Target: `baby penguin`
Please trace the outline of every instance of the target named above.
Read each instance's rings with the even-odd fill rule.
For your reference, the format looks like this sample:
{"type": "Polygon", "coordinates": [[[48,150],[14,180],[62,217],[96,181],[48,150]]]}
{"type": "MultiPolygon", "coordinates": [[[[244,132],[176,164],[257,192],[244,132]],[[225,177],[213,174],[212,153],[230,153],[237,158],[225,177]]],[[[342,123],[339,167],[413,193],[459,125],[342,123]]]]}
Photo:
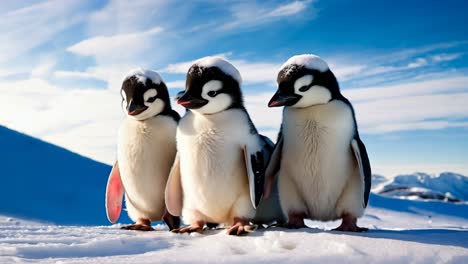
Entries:
{"type": "Polygon", "coordinates": [[[264,173],[272,148],[267,139],[258,134],[243,104],[243,98],[241,90],[241,76],[237,69],[226,60],[216,57],[205,57],[195,62],[188,71],[185,93],[178,95],[177,103],[187,108],[187,112],[180,121],[177,131],[177,144],[178,154],[170,175],[166,191],[166,203],[169,213],[182,217],[190,226],[179,229],[175,232],[202,232],[205,225],[212,226],[223,224],[230,227],[226,233],[238,236],[252,231],[256,228],[250,224],[255,215],[255,207],[259,205],[263,193],[264,183],[264,173]]]}
{"type": "Polygon", "coordinates": [[[276,146],[266,172],[266,183],[265,196],[267,196],[272,182],[278,177],[280,200],[283,211],[288,217],[288,225],[292,228],[305,227],[304,218],[324,221],[342,219],[341,225],[334,230],[360,232],[368,229],[357,227],[357,218],[362,216],[368,202],[371,183],[371,169],[366,149],[359,136],[355,115],[352,105],[341,93],[336,78],[325,61],[314,55],[299,55],[291,58],[284,64],[277,77],[278,89],[268,105],[272,107],[284,106],[282,126],[276,146]]]}
{"type": "Polygon", "coordinates": [[[176,142],[175,135],[178,122],[180,118],[176,111],[171,109],[170,100],[167,88],[158,73],[140,68],[129,73],[124,79],[121,90],[122,99],[122,107],[127,115],[120,126],[118,138],[118,159],[113,168],[109,177],[106,193],[106,208],[109,221],[115,223],[119,218],[122,206],[123,193],[125,193],[126,206],[129,216],[136,224],[121,227],[124,229],[147,231],[153,230],[150,222],[163,219],[171,230],[180,226],[180,219],[169,214],[165,208],[164,193],[167,181],[176,153],[176,142]]]}

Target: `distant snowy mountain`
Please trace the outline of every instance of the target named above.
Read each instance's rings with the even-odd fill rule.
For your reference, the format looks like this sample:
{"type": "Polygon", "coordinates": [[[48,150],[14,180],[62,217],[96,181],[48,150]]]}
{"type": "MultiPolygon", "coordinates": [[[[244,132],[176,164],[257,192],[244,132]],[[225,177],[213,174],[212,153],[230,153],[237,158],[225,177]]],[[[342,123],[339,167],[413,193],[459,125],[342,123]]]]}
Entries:
{"type": "Polygon", "coordinates": [[[61,224],[68,224],[93,225],[108,224],[105,212],[104,201],[107,176],[111,169],[109,166],[79,155],[62,148],[0,126],[0,162],[1,166],[0,201],[0,214],[61,224]]]}
{"type": "Polygon", "coordinates": [[[373,190],[373,192],[386,196],[411,199],[438,200],[453,202],[468,202],[468,177],[458,174],[448,172],[437,175],[431,175],[423,173],[418,173],[407,175],[401,175],[397,176],[390,181],[382,182],[382,179],[378,176],[372,179],[381,182],[373,190]]]}

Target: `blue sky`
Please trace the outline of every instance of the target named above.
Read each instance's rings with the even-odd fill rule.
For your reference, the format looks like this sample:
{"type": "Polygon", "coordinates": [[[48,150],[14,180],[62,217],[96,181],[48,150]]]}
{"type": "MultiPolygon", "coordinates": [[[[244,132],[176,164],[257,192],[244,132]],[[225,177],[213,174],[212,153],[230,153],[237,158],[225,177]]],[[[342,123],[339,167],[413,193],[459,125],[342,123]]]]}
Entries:
{"type": "Polygon", "coordinates": [[[123,115],[119,108],[119,88],[122,76],[133,68],[140,66],[158,70],[168,84],[172,95],[184,88],[185,72],[192,61],[200,57],[215,54],[227,58],[242,72],[246,104],[255,123],[266,134],[274,138],[281,118],[279,110],[267,109],[266,104],[274,91],[276,74],[281,64],[291,56],[304,53],[314,53],[325,59],[337,76],[344,94],[354,103],[360,128],[376,172],[385,174],[410,173],[416,170],[435,172],[450,170],[468,174],[468,63],[467,4],[461,1],[266,1],[3,1],[0,10],[2,15],[0,43],[0,124],[38,137],[107,163],[115,159],[115,144],[118,125],[123,115]]]}

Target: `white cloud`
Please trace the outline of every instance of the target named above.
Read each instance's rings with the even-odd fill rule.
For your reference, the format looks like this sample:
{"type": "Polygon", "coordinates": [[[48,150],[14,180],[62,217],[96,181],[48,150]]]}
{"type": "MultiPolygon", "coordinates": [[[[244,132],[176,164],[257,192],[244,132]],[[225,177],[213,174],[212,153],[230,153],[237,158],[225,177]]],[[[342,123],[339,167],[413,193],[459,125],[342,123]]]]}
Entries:
{"type": "Polygon", "coordinates": [[[337,78],[341,81],[347,80],[353,78],[358,75],[362,73],[362,72],[366,67],[366,65],[358,65],[348,64],[340,62],[330,62],[329,65],[331,69],[337,78]]]}
{"type": "MultiPolygon", "coordinates": [[[[166,15],[170,15],[173,19],[177,19],[177,17],[173,15],[175,11],[168,8],[170,4],[177,5],[173,1],[161,0],[156,1],[152,0],[126,1],[128,0],[109,0],[104,7],[94,12],[89,16],[88,25],[88,31],[91,36],[102,35],[115,35],[143,31],[148,28],[152,27],[156,24],[155,19],[162,23],[166,15]]],[[[178,8],[177,13],[179,13],[183,7],[177,3],[178,8]]]]}
{"type": "Polygon", "coordinates": [[[431,59],[435,62],[442,62],[455,60],[463,56],[464,55],[463,53],[459,53],[449,54],[443,53],[445,54],[439,54],[432,56],[431,55],[431,59]]]}
{"type": "Polygon", "coordinates": [[[307,6],[307,4],[311,2],[312,1],[294,1],[294,2],[287,4],[279,6],[274,9],[265,15],[265,17],[282,17],[294,15],[299,13],[305,10],[307,6]]]}
{"type": "Polygon", "coordinates": [[[70,71],[58,70],[59,71],[54,71],[54,76],[58,78],[70,78],[89,79],[99,79],[97,75],[89,72],[74,71],[70,71]]]}
{"type": "Polygon", "coordinates": [[[129,64],[105,64],[97,66],[88,67],[85,72],[73,71],[58,71],[54,72],[54,76],[61,78],[71,78],[94,79],[101,80],[107,82],[107,88],[114,91],[119,90],[121,86],[122,78],[131,70],[145,65],[133,64],[127,63],[129,64]]]}
{"type": "Polygon", "coordinates": [[[13,114],[5,114],[0,116],[0,124],[49,141],[95,159],[111,163],[115,155],[115,144],[118,126],[122,115],[120,107],[120,93],[106,90],[100,90],[88,89],[84,90],[72,89],[60,89],[41,79],[34,78],[26,80],[0,83],[0,112],[13,114]]]}
{"type": "Polygon", "coordinates": [[[35,78],[42,77],[46,77],[52,70],[55,66],[56,65],[56,61],[53,59],[49,59],[51,58],[43,60],[39,65],[38,65],[34,68],[33,68],[31,72],[31,76],[35,78]]]}
{"type": "Polygon", "coordinates": [[[377,86],[364,88],[348,89],[344,90],[344,94],[353,102],[370,101],[384,98],[389,99],[396,97],[403,97],[413,95],[427,95],[435,93],[448,92],[455,92],[468,89],[468,77],[460,76],[449,77],[433,80],[423,80],[415,82],[394,85],[386,86],[377,86]]]}
{"type": "Polygon", "coordinates": [[[428,65],[428,61],[426,59],[422,58],[417,58],[416,60],[412,62],[407,65],[407,68],[415,68],[422,67],[428,65]]]}
{"type": "Polygon", "coordinates": [[[442,126],[442,123],[428,123],[421,125],[424,121],[468,118],[468,93],[456,93],[452,94],[416,95],[388,99],[384,97],[375,100],[354,104],[357,115],[357,119],[361,129],[365,132],[370,133],[381,133],[404,130],[427,129],[436,129],[445,128],[451,126],[442,126]]]}
{"type": "Polygon", "coordinates": [[[85,5],[84,1],[76,0],[67,0],[63,1],[47,1],[14,10],[11,10],[6,13],[2,14],[2,23],[0,23],[0,32],[3,32],[0,36],[0,62],[4,62],[16,57],[31,49],[40,45],[48,41],[61,31],[83,20],[85,17],[83,10],[85,5]]]}
{"type": "Polygon", "coordinates": [[[183,81],[169,81],[171,82],[166,82],[166,87],[167,85],[168,89],[185,89],[185,83],[187,82],[183,81]]]}
{"type": "Polygon", "coordinates": [[[290,17],[295,18],[314,19],[318,13],[312,6],[312,0],[308,0],[306,1],[296,1],[286,4],[281,4],[273,7],[252,2],[242,2],[231,7],[232,18],[220,27],[221,30],[231,30],[235,28],[243,28],[254,27],[281,19],[290,17]],[[297,15],[303,12],[308,9],[307,15],[299,17],[297,15]]]}
{"type": "Polygon", "coordinates": [[[67,50],[74,53],[85,56],[92,56],[101,62],[110,62],[125,61],[129,59],[134,59],[136,56],[146,52],[153,45],[150,40],[150,38],[164,30],[160,27],[155,27],[144,31],[124,34],[120,34],[109,36],[99,36],[84,40],[68,48],[67,50]]]}

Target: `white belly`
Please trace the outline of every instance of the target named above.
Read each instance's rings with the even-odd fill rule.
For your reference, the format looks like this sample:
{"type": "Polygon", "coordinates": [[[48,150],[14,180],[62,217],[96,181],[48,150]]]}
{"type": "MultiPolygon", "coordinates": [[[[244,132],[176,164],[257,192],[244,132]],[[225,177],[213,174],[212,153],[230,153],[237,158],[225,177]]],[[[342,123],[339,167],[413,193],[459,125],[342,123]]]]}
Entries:
{"type": "Polygon", "coordinates": [[[247,144],[258,144],[257,138],[250,133],[244,114],[238,110],[230,110],[207,117],[196,114],[189,113],[181,120],[177,134],[178,149],[180,157],[181,178],[184,195],[184,209],[196,210],[206,216],[208,220],[215,222],[226,222],[232,207],[239,197],[248,195],[249,191],[247,174],[244,165],[242,147],[247,144]]]}
{"type": "Polygon", "coordinates": [[[328,104],[315,106],[304,109],[296,109],[288,108],[284,110],[283,129],[284,143],[280,174],[280,185],[282,177],[290,177],[300,197],[308,211],[309,217],[321,220],[328,220],[336,218],[335,207],[347,181],[355,168],[350,145],[354,129],[354,124],[350,108],[345,104],[339,101],[334,101],[328,104]]]}
{"type": "MultiPolygon", "coordinates": [[[[138,121],[128,118],[123,121],[119,132],[118,155],[118,159],[121,176],[127,197],[127,203],[130,202],[139,214],[150,215],[146,217],[160,219],[164,211],[164,191],[168,176],[173,163],[176,152],[176,144],[175,140],[176,126],[176,122],[169,117],[159,116],[145,121],[138,121]]],[[[137,214],[129,211],[130,214],[137,214]]]]}

